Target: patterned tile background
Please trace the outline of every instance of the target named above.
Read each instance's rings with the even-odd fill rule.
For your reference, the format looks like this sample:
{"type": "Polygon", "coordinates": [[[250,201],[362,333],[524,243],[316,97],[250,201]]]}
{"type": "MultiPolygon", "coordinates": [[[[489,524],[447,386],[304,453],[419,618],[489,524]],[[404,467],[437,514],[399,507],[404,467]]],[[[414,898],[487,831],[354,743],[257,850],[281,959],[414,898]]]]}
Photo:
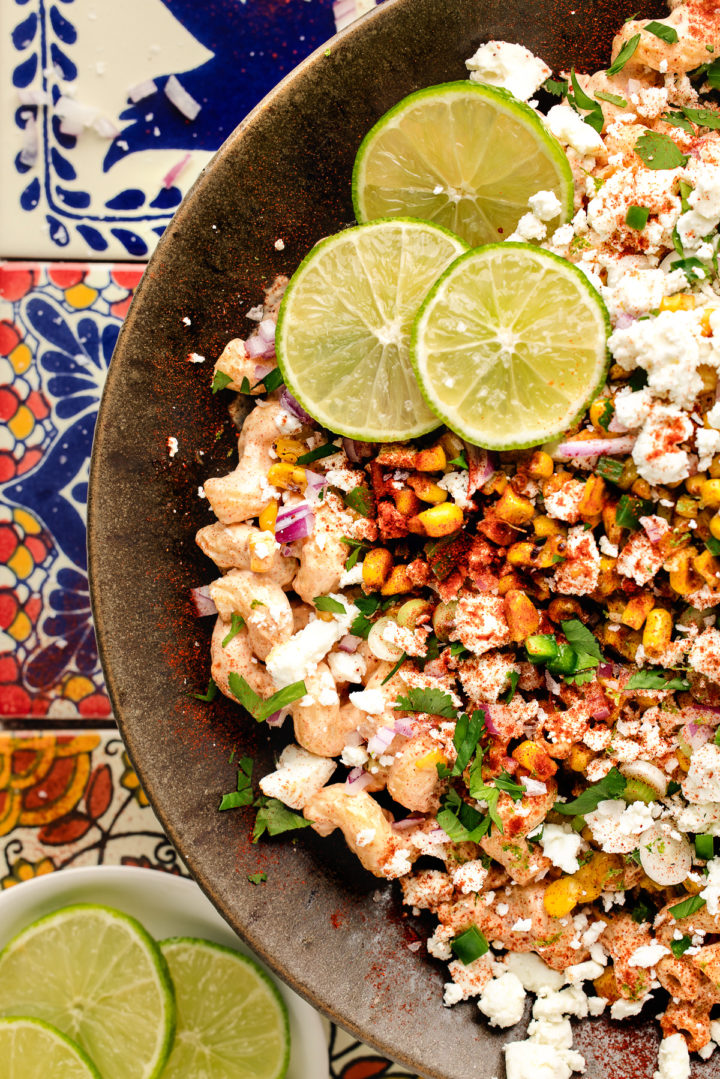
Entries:
{"type": "MultiPolygon", "coordinates": [[[[70,866],[101,864],[140,865],[167,872],[187,874],[147,802],[117,734],[98,659],[89,603],[85,531],[89,455],[99,400],[117,336],[148,256],[194,178],[240,119],[299,60],[358,15],[375,6],[376,0],[23,0],[0,0],[0,411],[0,890],[70,866]],[[200,108],[192,119],[173,105],[173,77],[200,108]]],[[[329,1067],[332,1079],[412,1078],[328,1022],[329,1067]]]]}

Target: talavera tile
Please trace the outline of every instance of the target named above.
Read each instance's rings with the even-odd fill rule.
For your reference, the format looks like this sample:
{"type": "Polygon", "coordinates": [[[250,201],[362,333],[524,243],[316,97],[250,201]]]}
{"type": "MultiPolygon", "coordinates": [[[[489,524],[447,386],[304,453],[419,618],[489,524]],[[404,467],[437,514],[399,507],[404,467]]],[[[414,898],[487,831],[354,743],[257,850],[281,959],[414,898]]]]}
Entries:
{"type": "Polygon", "coordinates": [[[175,0],[0,0],[0,191],[0,253],[7,257],[56,258],[146,259],[182,197],[207,161],[237,124],[273,86],[307,54],[334,34],[336,28],[374,5],[375,0],[175,0]],[[173,76],[201,108],[190,120],[169,101],[164,88],[173,76]],[[79,110],[85,127],[67,134],[67,109],[79,110]],[[152,79],[155,89],[133,104],[128,91],[152,79]],[[182,162],[182,169],[174,179],[164,179],[182,162]]]}
{"type": "Polygon", "coordinates": [[[118,333],[143,267],[137,264],[26,263],[0,262],[0,600],[0,718],[41,716],[57,720],[108,718],[110,711],[98,659],[88,594],[85,519],[90,452],[97,411],[108,366],[118,333]]]}

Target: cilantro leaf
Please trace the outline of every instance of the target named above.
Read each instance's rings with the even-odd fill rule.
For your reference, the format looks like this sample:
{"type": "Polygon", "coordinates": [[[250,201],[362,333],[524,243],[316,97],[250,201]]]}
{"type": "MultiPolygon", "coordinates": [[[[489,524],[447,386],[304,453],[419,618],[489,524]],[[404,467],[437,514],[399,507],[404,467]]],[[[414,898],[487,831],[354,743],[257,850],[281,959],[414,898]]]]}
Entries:
{"type": "Polygon", "coordinates": [[[462,470],[468,470],[469,468],[468,463],[466,457],[465,451],[461,451],[457,457],[450,460],[449,464],[454,466],[462,470]]]}
{"type": "Polygon", "coordinates": [[[698,280],[704,280],[708,274],[707,268],[702,261],[694,257],[689,257],[676,260],[670,264],[670,270],[680,269],[684,271],[687,279],[690,284],[698,280]]]}
{"type": "Polygon", "coordinates": [[[715,556],[720,555],[720,540],[710,535],[704,542],[706,547],[711,554],[715,556]]]}
{"type": "Polygon", "coordinates": [[[687,107],[682,107],[682,111],[687,118],[694,123],[700,126],[716,130],[720,129],[720,112],[709,109],[695,109],[687,107]]]}
{"type": "Polygon", "coordinates": [[[243,677],[233,671],[228,674],[228,682],[232,693],[252,716],[259,722],[267,720],[271,715],[306,695],[307,691],[304,681],[298,681],[276,692],[265,701],[257,694],[243,677]]]}
{"type": "MultiPolygon", "coordinates": [[[[568,642],[580,656],[602,662],[604,658],[594,634],[578,619],[572,619],[561,622],[562,629],[568,642]]],[[[586,666],[596,666],[597,663],[593,664],[587,663],[586,666]]]]}
{"type": "Polygon", "coordinates": [[[668,690],[687,691],[690,687],[689,682],[684,678],[669,676],[669,671],[642,669],[632,674],[626,685],[624,690],[640,690],[644,689],[657,690],[668,690]]]}
{"type": "Polygon", "coordinates": [[[583,91],[577,79],[574,69],[571,69],[571,78],[574,94],[568,94],[568,100],[573,107],[587,111],[587,115],[582,118],[586,123],[599,133],[602,132],[604,121],[601,105],[583,91]]]}
{"type": "Polygon", "coordinates": [[[678,35],[676,30],[672,27],[656,21],[652,21],[645,25],[644,30],[652,34],[661,40],[669,44],[674,44],[678,42],[678,35]]]}
{"type": "Polygon", "coordinates": [[[372,594],[368,595],[359,595],[354,601],[354,605],[359,609],[360,613],[354,620],[350,628],[349,632],[353,635],[367,638],[372,627],[372,623],[369,618],[376,613],[380,607],[382,601],[379,595],[372,594]]]}
{"type": "Polygon", "coordinates": [[[542,88],[553,96],[564,97],[568,90],[568,84],[566,80],[556,80],[549,77],[542,86],[542,88]]]}
{"type": "Polygon", "coordinates": [[[672,138],[664,134],[646,129],[635,144],[634,151],[647,167],[653,170],[665,170],[678,168],[685,165],[689,159],[688,155],[684,155],[672,138]]]}
{"type": "Polygon", "coordinates": [[[465,712],[458,717],[453,737],[453,742],[458,755],[452,769],[444,765],[436,765],[439,778],[446,778],[450,776],[460,776],[468,765],[476,749],[481,735],[485,726],[485,713],[481,710],[475,710],[471,717],[465,712]]]}
{"type": "Polygon", "coordinates": [[[457,710],[453,704],[450,696],[447,692],[434,688],[426,689],[413,687],[408,690],[408,697],[398,696],[393,709],[412,712],[425,713],[451,719],[456,718],[457,710]]]}
{"type": "Polygon", "coordinates": [[[211,392],[214,394],[221,390],[225,389],[233,380],[231,376],[221,371],[215,371],[211,385],[211,392]]]}
{"type": "Polygon", "coordinates": [[[209,680],[207,690],[205,694],[192,694],[197,699],[206,702],[211,702],[217,697],[218,688],[212,677],[209,680]]]}
{"type": "Polygon", "coordinates": [[[240,614],[233,612],[231,615],[231,627],[228,633],[223,639],[221,643],[221,648],[226,648],[228,645],[235,637],[241,629],[245,626],[245,622],[243,618],[240,614]]]}
{"type": "Polygon", "coordinates": [[[668,909],[675,919],[678,920],[689,916],[701,909],[706,903],[705,899],[698,895],[694,895],[668,909]]]}
{"type": "Polygon", "coordinates": [[[298,457],[296,463],[301,466],[309,464],[319,459],[338,453],[338,447],[331,443],[327,443],[316,448],[298,457]]]}
{"type": "Polygon", "coordinates": [[[345,605],[341,602],[329,596],[316,596],[313,600],[316,609],[320,611],[338,614],[343,614],[347,613],[345,605]]]}
{"type": "Polygon", "coordinates": [[[236,790],[223,795],[218,810],[224,810],[252,804],[253,796],[251,781],[253,766],[253,759],[249,757],[243,757],[239,763],[238,770],[236,790]]]}
{"type": "Polygon", "coordinates": [[[628,103],[626,99],[618,95],[602,91],[596,91],[595,94],[596,98],[614,105],[621,108],[626,108],[628,103]]]}
{"type": "Polygon", "coordinates": [[[681,208],[683,213],[688,212],[691,208],[689,202],[689,196],[694,189],[693,185],[682,179],[679,182],[679,191],[681,199],[681,208]]]}
{"type": "Polygon", "coordinates": [[[614,766],[603,779],[587,788],[573,801],[564,804],[556,802],[553,808],[560,813],[573,816],[578,815],[584,815],[596,809],[601,801],[615,799],[624,792],[627,780],[614,766]]]}
{"type": "Polygon", "coordinates": [[[637,33],[627,40],[619,52],[616,58],[606,72],[609,77],[619,73],[635,52],[640,42],[641,33],[637,33]]]}
{"type": "Polygon", "coordinates": [[[373,498],[369,489],[361,485],[342,495],[346,505],[364,517],[368,517],[372,516],[373,506],[373,498]]]}
{"type": "Polygon", "coordinates": [[[490,818],[482,814],[464,801],[456,790],[450,787],[437,815],[437,822],[454,843],[467,842],[478,842],[487,832],[490,826],[490,818]]]}
{"type": "Polygon", "coordinates": [[[508,704],[513,700],[520,676],[519,672],[515,671],[508,671],[507,676],[507,681],[510,683],[503,699],[506,704],[508,704]]]}
{"type": "Polygon", "coordinates": [[[680,958],[685,953],[692,943],[691,937],[685,934],[678,940],[672,940],[670,943],[670,947],[673,954],[676,958],[680,958]]]}
{"type": "Polygon", "coordinates": [[[370,544],[364,540],[357,541],[345,536],[341,537],[342,542],[351,548],[351,552],[345,563],[345,570],[348,571],[353,568],[356,564],[362,551],[369,548],[370,544]]]}
{"type": "Polygon", "coordinates": [[[252,842],[256,843],[266,831],[271,837],[288,831],[300,829],[310,826],[312,822],[289,809],[278,799],[261,796],[254,802],[258,809],[253,831],[252,842]]]}
{"type": "Polygon", "coordinates": [[[610,422],[614,414],[615,408],[613,402],[610,398],[607,398],[603,411],[598,419],[598,423],[604,430],[608,431],[610,422]]]}
{"type": "Polygon", "coordinates": [[[663,121],[673,126],[683,130],[689,134],[694,135],[695,131],[692,125],[682,113],[678,112],[670,112],[662,116],[663,121]]]}
{"type": "Polygon", "coordinates": [[[253,388],[263,385],[266,393],[271,393],[280,386],[284,382],[282,374],[279,367],[275,367],[262,379],[257,383],[253,388]]]}
{"type": "Polygon", "coordinates": [[[267,881],[267,874],[264,870],[253,874],[249,874],[247,878],[250,883],[254,885],[258,885],[267,881]]]}
{"type": "Polygon", "coordinates": [[[407,654],[403,652],[399,659],[394,665],[390,671],[382,681],[380,685],[385,685],[397,672],[408,658],[407,654]]]}
{"type": "Polygon", "coordinates": [[[501,833],[505,832],[497,807],[499,799],[501,793],[506,793],[515,801],[521,800],[525,792],[525,787],[515,782],[509,774],[503,771],[486,785],[482,780],[479,767],[471,769],[469,788],[470,796],[477,800],[486,802],[488,807],[488,817],[501,833]],[[479,782],[474,782],[476,773],[479,782]]]}

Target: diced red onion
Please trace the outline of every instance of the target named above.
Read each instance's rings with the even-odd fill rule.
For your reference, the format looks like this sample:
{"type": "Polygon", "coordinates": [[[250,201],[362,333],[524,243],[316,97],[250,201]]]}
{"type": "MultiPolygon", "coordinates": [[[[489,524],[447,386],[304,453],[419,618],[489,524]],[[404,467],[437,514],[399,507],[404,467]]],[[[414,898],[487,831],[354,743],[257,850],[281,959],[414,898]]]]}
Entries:
{"type": "Polygon", "coordinates": [[[354,769],[348,774],[345,786],[346,792],[352,794],[358,794],[372,783],[372,775],[359,767],[354,769]]]}
{"type": "Polygon", "coordinates": [[[466,458],[468,462],[469,482],[468,496],[470,496],[487,482],[497,471],[496,458],[486,450],[465,441],[466,458]]]}
{"type": "Polygon", "coordinates": [[[285,527],[293,521],[309,514],[312,512],[309,504],[305,501],[301,501],[291,505],[285,505],[279,508],[276,520],[276,526],[285,527]]]}
{"type": "Polygon", "coordinates": [[[191,159],[191,153],[187,152],[178,162],[170,168],[163,178],[162,182],[164,187],[168,189],[173,185],[177,177],[184,169],[191,159]]]}
{"type": "Polygon", "coordinates": [[[270,318],[266,318],[260,321],[257,328],[259,336],[268,343],[274,343],[276,334],[276,324],[274,320],[270,318]]]}
{"type": "Polygon", "coordinates": [[[596,439],[578,440],[563,442],[558,445],[552,455],[556,460],[569,460],[574,458],[578,459],[603,455],[623,455],[631,452],[637,438],[632,434],[615,439],[596,439]]]}
{"type": "Polygon", "coordinates": [[[391,743],[395,735],[395,731],[394,727],[382,727],[368,740],[367,746],[368,750],[371,754],[378,755],[383,753],[391,743]]]}
{"type": "Polygon", "coordinates": [[[210,594],[209,586],[200,586],[190,590],[190,595],[196,611],[197,615],[201,617],[217,614],[217,608],[210,594]]]}
{"type": "Polygon", "coordinates": [[[305,471],[308,487],[316,491],[327,485],[327,478],[306,468],[305,471]]]}
{"type": "Polygon", "coordinates": [[[354,653],[357,649],[362,641],[363,638],[348,634],[343,637],[338,643],[338,648],[342,651],[348,653],[354,653]]]}
{"type": "Polygon", "coordinates": [[[394,729],[396,733],[406,737],[412,737],[415,733],[415,725],[414,721],[406,717],[395,720],[394,729]]]}
{"type": "Polygon", "coordinates": [[[559,696],[561,691],[561,686],[552,676],[549,671],[545,670],[545,679],[546,687],[554,696],[559,696]]]}
{"type": "Polygon", "coordinates": [[[256,364],[255,369],[255,378],[258,380],[262,380],[270,371],[274,369],[274,365],[270,364],[256,364]]]}
{"type": "Polygon", "coordinates": [[[146,79],[135,85],[128,90],[128,96],[131,101],[135,103],[149,96],[157,91],[157,84],[151,79],[146,79]]]}
{"type": "Polygon", "coordinates": [[[19,156],[22,163],[27,166],[32,166],[36,163],[39,152],[39,143],[38,126],[35,117],[31,114],[27,114],[25,121],[25,125],[23,130],[22,145],[19,156]]]}
{"type": "Polygon", "coordinates": [[[181,84],[175,75],[170,75],[165,84],[164,92],[167,97],[183,116],[192,121],[196,118],[202,107],[181,84]]]}
{"type": "Polygon", "coordinates": [[[275,352],[274,343],[269,343],[262,338],[259,334],[254,334],[244,342],[245,352],[249,358],[271,358],[275,356],[275,352]]]}
{"type": "Polygon", "coordinates": [[[393,822],[391,826],[394,831],[403,831],[421,824],[425,818],[420,815],[413,815],[406,818],[393,822]]]}
{"type": "Polygon", "coordinates": [[[592,713],[592,718],[598,721],[603,721],[610,717],[611,711],[608,707],[604,707],[597,710],[596,712],[592,713]]]}
{"type": "Polygon", "coordinates": [[[499,737],[499,731],[492,717],[493,705],[488,705],[485,710],[485,724],[486,728],[490,734],[496,737],[499,737]]]}
{"type": "Polygon", "coordinates": [[[654,544],[661,540],[668,530],[667,524],[661,518],[659,524],[657,519],[653,516],[639,517],[639,522],[643,528],[650,542],[654,544]]]}
{"type": "Polygon", "coordinates": [[[597,672],[600,677],[607,678],[612,678],[614,674],[614,667],[612,663],[600,663],[597,668],[597,672]]]}
{"type": "Polygon", "coordinates": [[[281,547],[281,555],[285,557],[289,557],[294,556],[293,548],[288,544],[283,544],[281,547]]]}
{"type": "Polygon", "coordinates": [[[692,751],[696,750],[706,743],[714,735],[714,728],[708,725],[700,724],[690,721],[684,725],[679,733],[679,740],[683,740],[692,751]]]}
{"type": "Polygon", "coordinates": [[[266,721],[269,726],[278,727],[278,728],[282,726],[289,713],[289,709],[285,708],[272,714],[266,721]]]}
{"type": "Polygon", "coordinates": [[[283,387],[280,396],[280,403],[285,410],[289,412],[302,422],[309,425],[313,422],[312,418],[299,404],[286,387],[283,387]]]}
{"type": "Polygon", "coordinates": [[[373,448],[371,443],[363,442],[346,437],[342,439],[343,448],[349,460],[353,463],[358,463],[363,459],[372,456],[373,448]]]}
{"type": "Polygon", "coordinates": [[[614,329],[624,329],[629,327],[636,319],[636,317],[623,312],[616,318],[614,329]]]}
{"type": "Polygon", "coordinates": [[[314,527],[314,516],[310,511],[308,513],[297,518],[279,528],[276,521],[275,540],[281,544],[290,544],[311,535],[314,527]]]}

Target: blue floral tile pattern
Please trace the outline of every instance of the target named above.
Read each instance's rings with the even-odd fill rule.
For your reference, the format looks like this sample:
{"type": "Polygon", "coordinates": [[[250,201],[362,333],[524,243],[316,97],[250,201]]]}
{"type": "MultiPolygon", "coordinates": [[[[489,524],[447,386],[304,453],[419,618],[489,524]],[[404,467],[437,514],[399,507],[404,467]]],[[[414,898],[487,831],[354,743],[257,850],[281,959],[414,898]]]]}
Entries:
{"type": "Polygon", "coordinates": [[[4,256],[147,259],[183,196],[209,158],[239,122],[269,90],[305,56],[333,35],[335,30],[375,4],[374,0],[233,0],[107,0],[100,6],[93,0],[0,0],[0,71],[0,132],[4,134],[0,166],[0,184],[5,194],[0,212],[4,256]],[[189,96],[190,106],[174,104],[177,85],[189,96]]]}
{"type": "Polygon", "coordinates": [[[96,416],[106,373],[125,312],[143,267],[137,265],[0,263],[0,414],[5,422],[0,446],[0,716],[44,716],[63,720],[108,717],[110,710],[101,675],[92,623],[88,590],[85,521],[90,453],[96,416]]]}

